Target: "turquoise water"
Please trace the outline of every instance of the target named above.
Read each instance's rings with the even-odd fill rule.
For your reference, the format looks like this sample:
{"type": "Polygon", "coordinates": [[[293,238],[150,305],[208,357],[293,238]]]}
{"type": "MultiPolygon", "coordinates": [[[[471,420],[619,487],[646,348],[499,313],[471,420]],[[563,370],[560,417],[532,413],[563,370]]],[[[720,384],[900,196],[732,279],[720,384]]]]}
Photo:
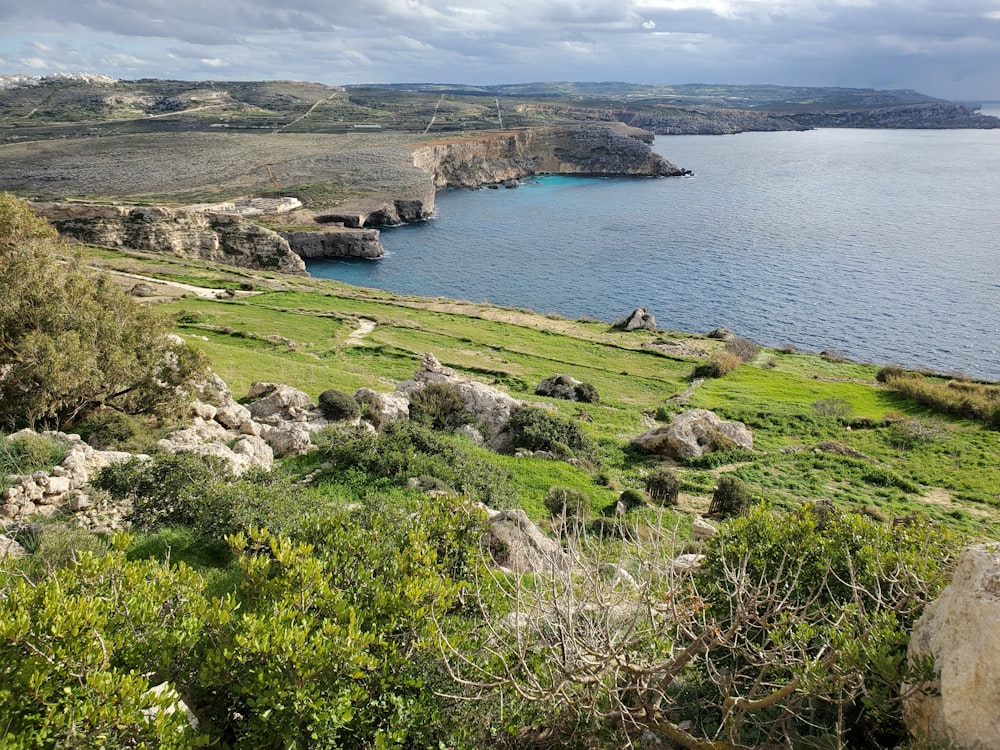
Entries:
{"type": "Polygon", "coordinates": [[[672,161],[695,172],[694,177],[655,179],[545,177],[512,190],[441,191],[434,218],[423,223],[382,230],[387,256],[375,262],[315,261],[307,264],[311,274],[404,293],[446,296],[612,321],[640,305],[651,309],[659,327],[700,333],[722,325],[769,346],[793,345],[807,351],[836,350],[858,360],[920,366],[1000,380],[1000,226],[995,207],[1000,200],[1000,131],[882,131],[829,129],[804,132],[658,138],[654,148],[672,161]]]}

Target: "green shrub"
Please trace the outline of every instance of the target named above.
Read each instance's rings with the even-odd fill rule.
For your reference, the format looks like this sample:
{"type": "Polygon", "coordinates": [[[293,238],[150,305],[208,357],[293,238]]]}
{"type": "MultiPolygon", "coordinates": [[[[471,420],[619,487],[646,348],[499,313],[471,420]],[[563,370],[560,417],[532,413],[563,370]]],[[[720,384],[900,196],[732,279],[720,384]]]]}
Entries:
{"type": "Polygon", "coordinates": [[[360,407],[356,400],[351,395],[336,389],[329,389],[322,392],[319,397],[318,404],[323,415],[327,419],[332,421],[355,420],[360,416],[360,407]]]}
{"type": "Polygon", "coordinates": [[[646,496],[639,489],[630,488],[623,491],[619,496],[618,501],[624,508],[627,512],[646,505],[646,496]]]}
{"type": "Polygon", "coordinates": [[[742,463],[757,460],[757,454],[737,447],[728,449],[711,451],[698,456],[690,457],[683,460],[684,465],[694,468],[709,469],[734,463],[742,463]]]}
{"type": "Polygon", "coordinates": [[[151,427],[143,422],[139,417],[116,411],[106,411],[91,416],[77,426],[76,432],[89,444],[99,449],[114,449],[137,453],[152,453],[157,450],[155,435],[151,427]]]}
{"type": "Polygon", "coordinates": [[[442,434],[411,420],[388,424],[379,435],[366,434],[332,445],[326,451],[334,468],[330,474],[343,480],[353,471],[355,478],[367,480],[360,483],[370,485],[380,477],[397,485],[404,485],[411,477],[432,476],[474,501],[482,502],[492,508],[511,508],[516,502],[512,473],[496,463],[495,458],[488,450],[476,447],[464,437],[442,434]]]}
{"type": "Polygon", "coordinates": [[[50,468],[62,462],[67,449],[66,444],[58,439],[36,434],[25,434],[15,437],[5,437],[0,434],[0,486],[7,486],[6,477],[10,475],[26,475],[38,470],[50,468]]]}
{"type": "Polygon", "coordinates": [[[752,498],[749,488],[737,477],[731,474],[722,474],[719,478],[714,492],[709,510],[709,515],[724,517],[738,516],[747,510],[752,498]]]}
{"type": "Polygon", "coordinates": [[[694,373],[696,377],[703,377],[718,378],[723,377],[736,369],[742,362],[741,358],[735,354],[724,350],[716,350],[710,356],[708,361],[697,366],[694,373]]]}
{"type": "Polygon", "coordinates": [[[15,531],[14,537],[30,554],[27,558],[19,562],[19,567],[35,580],[39,580],[51,574],[56,570],[76,562],[85,553],[96,555],[106,554],[108,547],[102,538],[81,528],[63,523],[48,523],[44,524],[27,524],[15,531]]]}
{"type": "Polygon", "coordinates": [[[538,407],[523,407],[513,413],[507,427],[512,437],[516,448],[533,451],[547,451],[566,456],[567,447],[571,455],[590,457],[596,452],[596,445],[577,422],[567,418],[556,412],[538,407]]]}
{"type": "Polygon", "coordinates": [[[453,430],[467,422],[467,413],[464,400],[458,387],[454,383],[440,382],[431,382],[410,396],[409,414],[411,419],[438,430],[453,430]]]}
{"type": "Polygon", "coordinates": [[[677,504],[680,487],[680,481],[673,471],[666,467],[657,467],[646,476],[645,491],[650,500],[658,505],[667,506],[677,504]]]}
{"type": "Polygon", "coordinates": [[[584,520],[589,512],[590,498],[586,493],[576,489],[559,485],[555,485],[548,490],[543,499],[543,503],[553,517],[564,517],[569,520],[584,520]]]}
{"type": "Polygon", "coordinates": [[[277,533],[289,534],[308,524],[316,509],[307,491],[279,473],[251,470],[238,477],[233,475],[225,461],[217,457],[180,453],[155,455],[148,460],[134,459],[104,467],[91,483],[97,488],[105,491],[115,500],[132,502],[128,519],[139,529],[155,529],[174,526],[186,527],[209,539],[222,540],[228,535],[258,527],[265,527],[277,533]]]}

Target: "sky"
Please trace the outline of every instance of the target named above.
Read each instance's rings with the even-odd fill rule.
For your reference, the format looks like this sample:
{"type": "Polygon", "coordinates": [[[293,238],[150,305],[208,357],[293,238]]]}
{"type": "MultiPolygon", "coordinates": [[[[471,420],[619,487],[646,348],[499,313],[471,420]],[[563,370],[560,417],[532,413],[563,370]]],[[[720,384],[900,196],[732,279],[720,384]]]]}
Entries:
{"type": "Polygon", "coordinates": [[[623,81],[637,83],[748,83],[912,89],[945,99],[1000,100],[1000,0],[285,0],[0,0],[0,74],[100,73],[123,79],[242,80],[290,79],[331,85],[414,82],[482,84],[552,81],[623,81]]]}

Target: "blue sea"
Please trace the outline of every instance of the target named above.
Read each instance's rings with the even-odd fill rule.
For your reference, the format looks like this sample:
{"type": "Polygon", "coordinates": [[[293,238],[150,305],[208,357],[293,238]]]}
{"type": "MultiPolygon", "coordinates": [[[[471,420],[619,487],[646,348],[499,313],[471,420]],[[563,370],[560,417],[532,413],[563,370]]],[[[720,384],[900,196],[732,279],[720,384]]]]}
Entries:
{"type": "Polygon", "coordinates": [[[543,177],[513,189],[439,192],[434,216],[427,222],[382,230],[386,256],[378,261],[311,261],[307,268],[314,275],[407,294],[442,296],[614,321],[640,305],[650,309],[660,328],[701,333],[722,326],[769,346],[791,345],[806,351],[834,350],[858,361],[897,364],[1000,380],[1000,130],[883,130],[821,129],[807,132],[658,137],[653,149],[695,174],[691,177],[654,179],[543,177]]]}

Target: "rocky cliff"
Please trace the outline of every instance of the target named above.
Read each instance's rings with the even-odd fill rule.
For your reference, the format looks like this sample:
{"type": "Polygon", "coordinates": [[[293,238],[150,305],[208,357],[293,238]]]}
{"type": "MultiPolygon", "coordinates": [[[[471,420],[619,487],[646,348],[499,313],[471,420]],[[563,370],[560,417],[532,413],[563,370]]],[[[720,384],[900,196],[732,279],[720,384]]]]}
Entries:
{"type": "Polygon", "coordinates": [[[383,256],[384,250],[381,244],[379,231],[372,229],[335,228],[324,231],[300,231],[280,232],[281,236],[286,239],[294,253],[304,259],[348,257],[367,259],[375,259],[383,256]]]}
{"type": "Polygon", "coordinates": [[[50,221],[60,233],[86,243],[110,247],[172,253],[181,256],[245,267],[271,270],[295,274],[306,274],[305,266],[301,258],[293,252],[286,240],[277,233],[234,215],[159,207],[113,206],[92,204],[36,203],[31,206],[38,215],[50,221]]]}
{"type": "Polygon", "coordinates": [[[647,143],[650,133],[619,124],[599,124],[563,125],[493,133],[441,142],[418,148],[414,153],[414,164],[432,175],[435,187],[477,187],[517,180],[536,174],[605,175],[628,176],[680,176],[687,172],[654,153],[647,143]]]}

